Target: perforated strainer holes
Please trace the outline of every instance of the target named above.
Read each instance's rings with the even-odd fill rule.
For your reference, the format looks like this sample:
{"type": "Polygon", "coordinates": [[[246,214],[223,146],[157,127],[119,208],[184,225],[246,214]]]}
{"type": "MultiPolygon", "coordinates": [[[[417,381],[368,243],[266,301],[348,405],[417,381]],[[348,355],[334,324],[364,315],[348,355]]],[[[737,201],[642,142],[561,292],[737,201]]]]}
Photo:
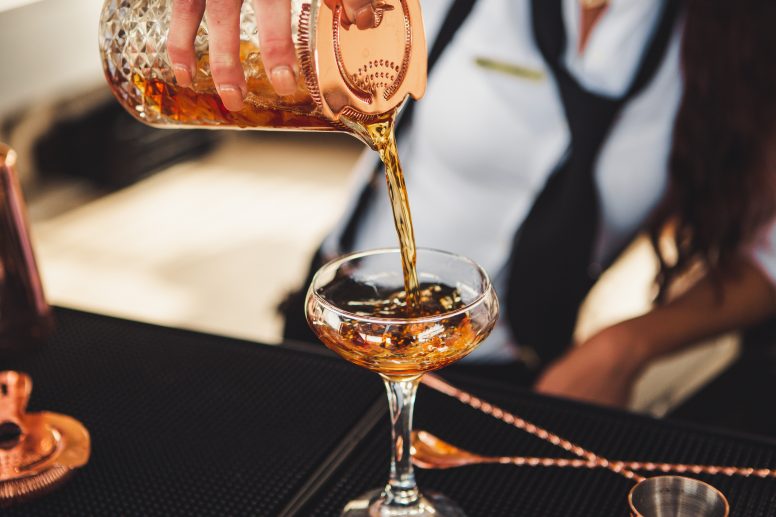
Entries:
{"type": "Polygon", "coordinates": [[[398,73],[400,72],[400,66],[394,62],[384,59],[375,59],[358,68],[352,77],[353,83],[359,88],[370,93],[375,94],[381,89],[385,89],[395,81],[398,73]]]}

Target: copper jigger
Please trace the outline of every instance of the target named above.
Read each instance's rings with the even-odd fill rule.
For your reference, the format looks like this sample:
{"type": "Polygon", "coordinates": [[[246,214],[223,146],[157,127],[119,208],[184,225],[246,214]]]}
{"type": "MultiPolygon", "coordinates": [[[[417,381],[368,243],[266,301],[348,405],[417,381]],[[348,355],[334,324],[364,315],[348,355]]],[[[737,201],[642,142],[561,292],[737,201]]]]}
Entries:
{"type": "Polygon", "coordinates": [[[32,380],[25,374],[12,371],[2,371],[0,375],[0,507],[4,507],[51,490],[69,477],[73,470],[86,464],[90,455],[90,436],[82,424],[69,416],[49,412],[27,413],[26,409],[32,387],[32,380]]]}
{"type": "Polygon", "coordinates": [[[679,476],[658,476],[645,479],[635,485],[629,492],[628,500],[632,517],[729,517],[729,505],[727,499],[719,490],[708,484],[695,479],[679,476]]]}

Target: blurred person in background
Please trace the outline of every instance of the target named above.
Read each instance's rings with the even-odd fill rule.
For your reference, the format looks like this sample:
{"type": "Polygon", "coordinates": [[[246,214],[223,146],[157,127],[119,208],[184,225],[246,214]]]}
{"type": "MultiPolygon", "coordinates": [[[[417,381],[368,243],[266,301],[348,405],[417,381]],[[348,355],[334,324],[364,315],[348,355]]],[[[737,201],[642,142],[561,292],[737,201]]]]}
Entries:
{"type": "MultiPolygon", "coordinates": [[[[765,0],[432,0],[422,2],[430,49],[429,81],[425,99],[404,112],[398,136],[418,245],[453,251],[473,258],[490,273],[502,302],[502,321],[460,369],[535,387],[537,391],[615,406],[625,406],[636,378],[651,361],[714,335],[754,324],[773,315],[776,308],[776,174],[776,67],[776,3],[765,0]],[[598,277],[639,233],[649,232],[660,264],[657,302],[650,312],[604,329],[577,347],[571,343],[579,306],[598,277]],[[671,299],[666,292],[676,278],[699,264],[705,273],[693,286],[671,299]],[[671,254],[660,244],[666,235],[675,245],[671,254]]],[[[203,12],[208,14],[212,74],[227,109],[242,110],[245,81],[237,56],[240,1],[176,0],[168,46],[178,82],[189,85],[193,63],[192,41],[203,12]]],[[[324,261],[351,250],[397,246],[396,236],[377,154],[367,150],[356,171],[362,185],[342,221],[322,244],[312,264],[311,273],[324,261]]],[[[255,0],[262,57],[276,91],[284,95],[294,90],[296,69],[291,41],[288,0],[255,0]]],[[[304,288],[286,302],[287,338],[314,340],[303,317],[304,288]]],[[[366,31],[374,24],[374,9],[368,0],[342,0],[351,23],[366,31]]]]}

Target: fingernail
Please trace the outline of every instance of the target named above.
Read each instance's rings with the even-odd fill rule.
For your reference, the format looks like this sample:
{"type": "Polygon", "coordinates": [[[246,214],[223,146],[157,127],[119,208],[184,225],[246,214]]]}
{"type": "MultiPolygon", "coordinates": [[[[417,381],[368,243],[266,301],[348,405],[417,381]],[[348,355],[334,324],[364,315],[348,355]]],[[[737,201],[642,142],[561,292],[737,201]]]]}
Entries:
{"type": "Polygon", "coordinates": [[[363,30],[364,29],[373,28],[375,25],[375,12],[372,6],[368,5],[358,10],[355,15],[355,23],[358,28],[363,30]]]}
{"type": "Polygon", "coordinates": [[[274,88],[279,95],[290,95],[296,91],[296,81],[295,76],[290,67],[283,65],[272,68],[270,76],[271,81],[274,88]]]}
{"type": "Polygon", "coordinates": [[[233,85],[220,85],[217,89],[224,105],[229,111],[240,111],[243,107],[243,95],[242,90],[240,87],[233,85]]]}
{"type": "Polygon", "coordinates": [[[173,71],[176,81],[179,86],[186,87],[190,86],[192,83],[192,75],[190,71],[187,66],[178,64],[173,66],[173,71]]]}

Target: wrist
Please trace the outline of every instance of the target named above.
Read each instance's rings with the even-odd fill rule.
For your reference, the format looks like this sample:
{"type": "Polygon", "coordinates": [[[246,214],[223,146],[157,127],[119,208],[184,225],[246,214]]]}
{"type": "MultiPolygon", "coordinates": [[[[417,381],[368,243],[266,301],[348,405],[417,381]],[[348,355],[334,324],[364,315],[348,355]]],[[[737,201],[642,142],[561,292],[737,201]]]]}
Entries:
{"type": "Polygon", "coordinates": [[[636,320],[626,320],[604,329],[593,338],[601,341],[607,349],[606,353],[613,357],[624,371],[633,375],[639,374],[653,358],[652,349],[649,338],[648,333],[643,330],[636,320]]]}

